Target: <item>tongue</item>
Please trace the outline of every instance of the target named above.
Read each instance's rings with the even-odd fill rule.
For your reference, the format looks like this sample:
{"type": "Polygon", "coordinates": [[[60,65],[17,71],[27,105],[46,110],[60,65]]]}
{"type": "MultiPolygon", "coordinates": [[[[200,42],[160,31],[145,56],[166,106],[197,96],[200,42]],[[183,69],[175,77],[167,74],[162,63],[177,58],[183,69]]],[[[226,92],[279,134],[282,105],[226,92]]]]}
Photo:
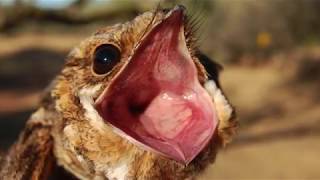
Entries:
{"type": "Polygon", "coordinates": [[[203,149],[211,138],[216,127],[217,121],[213,103],[210,97],[200,84],[198,80],[196,68],[186,46],[183,29],[183,13],[181,9],[175,9],[171,15],[152,30],[140,45],[130,61],[114,80],[96,104],[96,108],[105,121],[122,132],[121,134],[146,148],[150,149],[177,161],[187,164],[203,149]]]}

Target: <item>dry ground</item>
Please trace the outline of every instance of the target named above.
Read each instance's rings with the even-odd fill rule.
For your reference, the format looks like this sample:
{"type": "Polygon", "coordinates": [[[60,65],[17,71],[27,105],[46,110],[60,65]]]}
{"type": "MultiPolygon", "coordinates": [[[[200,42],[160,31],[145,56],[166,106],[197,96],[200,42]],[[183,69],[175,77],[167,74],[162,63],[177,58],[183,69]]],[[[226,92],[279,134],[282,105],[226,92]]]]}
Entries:
{"type": "Polygon", "coordinates": [[[237,108],[241,125],[238,136],[235,138],[234,142],[221,152],[218,157],[215,164],[209,168],[202,179],[320,179],[320,174],[319,170],[320,164],[320,104],[317,95],[319,91],[314,89],[313,85],[299,85],[300,83],[295,81],[296,74],[291,72],[290,67],[277,67],[273,66],[259,67],[254,68],[234,66],[235,67],[228,67],[222,76],[222,83],[234,104],[237,108]]]}

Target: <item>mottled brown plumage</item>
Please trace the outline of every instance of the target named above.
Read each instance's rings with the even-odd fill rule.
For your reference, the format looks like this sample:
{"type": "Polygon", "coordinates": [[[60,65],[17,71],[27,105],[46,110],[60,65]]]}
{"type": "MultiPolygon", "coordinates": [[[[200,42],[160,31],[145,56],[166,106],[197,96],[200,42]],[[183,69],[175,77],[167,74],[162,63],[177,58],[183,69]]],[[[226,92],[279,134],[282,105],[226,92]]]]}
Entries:
{"type": "MultiPolygon", "coordinates": [[[[55,162],[80,179],[181,179],[194,178],[210,164],[214,161],[217,150],[231,139],[236,127],[234,119],[234,113],[218,87],[207,87],[211,90],[211,95],[218,112],[219,122],[217,130],[207,146],[203,149],[201,153],[187,165],[182,164],[153,152],[142,149],[115,133],[111,126],[105,123],[93,107],[93,103],[110,83],[120,69],[130,58],[135,52],[136,47],[151,30],[166,17],[167,11],[157,10],[153,12],[147,12],[126,23],[103,28],[74,48],[68,56],[64,68],[51,85],[43,100],[42,105],[31,117],[20,137],[2,163],[0,174],[7,179],[45,179],[55,162]],[[96,75],[92,70],[92,58],[95,48],[102,44],[113,44],[121,49],[121,61],[106,75],[96,75]]],[[[188,47],[198,71],[198,78],[203,87],[208,80],[207,72],[199,60],[199,52],[192,44],[190,32],[186,39],[188,47]]]]}

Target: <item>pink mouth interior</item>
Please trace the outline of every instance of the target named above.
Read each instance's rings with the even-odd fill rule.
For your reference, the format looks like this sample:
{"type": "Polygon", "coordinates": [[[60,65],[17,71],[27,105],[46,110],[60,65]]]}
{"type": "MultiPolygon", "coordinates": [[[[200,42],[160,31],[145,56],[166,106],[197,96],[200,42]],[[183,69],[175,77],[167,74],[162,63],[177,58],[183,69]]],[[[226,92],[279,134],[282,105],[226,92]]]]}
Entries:
{"type": "Polygon", "coordinates": [[[210,97],[200,84],[198,80],[196,67],[187,49],[185,42],[183,28],[183,11],[180,9],[174,11],[169,17],[159,24],[151,31],[138,48],[130,61],[126,66],[114,80],[102,96],[96,103],[96,107],[100,115],[110,124],[143,145],[174,160],[184,163],[189,163],[206,145],[213,135],[217,122],[213,103],[210,97]]]}

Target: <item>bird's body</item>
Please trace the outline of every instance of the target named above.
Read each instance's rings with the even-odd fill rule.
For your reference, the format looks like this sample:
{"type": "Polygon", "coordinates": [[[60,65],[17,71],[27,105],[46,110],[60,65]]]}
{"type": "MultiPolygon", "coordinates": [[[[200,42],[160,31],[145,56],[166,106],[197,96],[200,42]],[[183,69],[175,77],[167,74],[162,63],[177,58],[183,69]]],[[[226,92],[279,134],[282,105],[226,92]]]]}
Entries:
{"type": "MultiPolygon", "coordinates": [[[[232,119],[233,111],[218,86],[218,82],[208,79],[206,70],[199,61],[198,51],[191,45],[192,37],[189,37],[182,8],[178,7],[169,12],[158,10],[154,12],[147,12],[124,24],[119,24],[99,30],[92,36],[84,41],[69,54],[62,72],[57,76],[48,89],[41,106],[31,117],[27,123],[24,131],[3,162],[0,174],[9,179],[38,179],[47,176],[52,165],[56,163],[78,178],[83,179],[180,179],[193,178],[214,160],[217,149],[229,140],[235,129],[235,123],[232,119]],[[136,106],[133,113],[139,113],[138,124],[135,116],[126,117],[119,107],[108,114],[110,107],[106,113],[104,104],[127,102],[127,100],[116,100],[128,91],[134,91],[133,96],[140,96],[146,83],[146,89],[154,88],[152,83],[170,82],[181,71],[185,77],[198,77],[190,86],[194,91],[204,93],[197,96],[202,101],[197,103],[206,103],[209,107],[195,108],[191,112],[198,112],[199,116],[203,118],[193,122],[193,128],[182,135],[192,138],[192,142],[182,138],[176,139],[173,135],[169,137],[170,133],[183,133],[177,130],[186,127],[176,124],[172,130],[170,125],[177,122],[170,119],[174,115],[166,115],[170,121],[163,129],[156,124],[157,134],[151,128],[150,121],[140,119],[155,105],[151,118],[161,110],[161,116],[172,113],[165,109],[171,101],[163,100],[165,105],[155,102],[159,94],[154,95],[141,112],[136,106]],[[145,61],[149,59],[144,57],[149,51],[145,51],[152,46],[154,50],[158,50],[157,41],[148,44],[147,40],[155,37],[164,30],[170,33],[160,34],[165,39],[171,33],[185,34],[182,38],[176,38],[176,42],[182,42],[186,45],[178,45],[180,49],[173,52],[174,56],[181,55],[181,47],[185,47],[182,54],[187,53],[189,65],[185,65],[185,68],[176,67],[177,71],[167,65],[176,61],[169,61],[165,67],[168,67],[160,77],[165,79],[148,81],[141,77],[147,77],[141,70],[133,71],[137,68],[132,62],[137,62],[141,55],[145,61]],[[104,49],[116,48],[121,49],[121,58],[108,72],[104,73],[99,64],[95,65],[93,61],[101,45],[104,49]],[[176,30],[171,32],[176,25],[164,24],[171,21],[175,23],[181,23],[176,30]],[[192,133],[197,129],[204,131],[208,130],[201,139],[199,132],[192,133]],[[174,142],[182,142],[176,149],[171,149],[174,142]],[[183,72],[183,70],[196,70],[194,75],[183,72]],[[208,120],[205,117],[216,117],[217,122],[208,120]],[[160,137],[155,135],[159,135],[166,144],[162,145],[158,142],[160,137]],[[116,93],[121,88],[126,90],[120,95],[116,93]],[[142,78],[138,81],[131,80],[137,76],[142,78]],[[190,150],[191,145],[196,143],[200,144],[190,150]],[[148,140],[143,134],[148,133],[148,140]],[[139,81],[145,81],[142,85],[139,81]],[[118,121],[112,121],[113,117],[118,121]],[[202,121],[202,126],[198,125],[202,121]]],[[[159,85],[160,90],[168,94],[172,85],[159,85]]],[[[117,58],[117,53],[112,49],[113,55],[106,57],[117,58]]],[[[169,107],[172,111],[179,105],[175,104],[169,107]]],[[[171,36],[173,42],[176,36],[171,36]]],[[[179,80],[172,81],[178,84],[179,80]]],[[[145,71],[149,69],[139,68],[145,71]]],[[[180,66],[181,62],[175,65],[180,66]]]]}

